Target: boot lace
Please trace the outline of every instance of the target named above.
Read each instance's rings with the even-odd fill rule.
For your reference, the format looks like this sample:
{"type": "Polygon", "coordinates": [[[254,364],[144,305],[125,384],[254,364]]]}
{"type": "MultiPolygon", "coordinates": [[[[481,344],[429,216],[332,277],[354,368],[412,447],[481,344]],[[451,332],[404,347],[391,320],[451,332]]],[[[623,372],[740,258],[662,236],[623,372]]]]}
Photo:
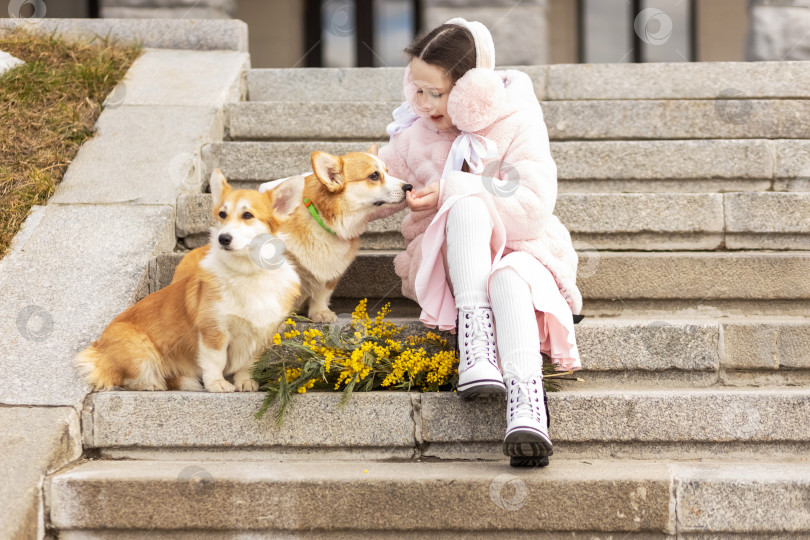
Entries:
{"type": "Polygon", "coordinates": [[[473,308],[462,308],[464,324],[464,339],[465,347],[468,351],[467,360],[467,367],[471,367],[480,359],[484,358],[494,365],[498,365],[495,356],[495,343],[492,312],[490,308],[482,307],[475,307],[473,308]]]}
{"type": "Polygon", "coordinates": [[[537,376],[531,376],[522,378],[513,376],[508,377],[508,392],[510,416],[510,421],[515,421],[522,418],[533,419],[539,423],[545,431],[547,422],[544,417],[545,407],[543,399],[542,378],[537,376]]]}

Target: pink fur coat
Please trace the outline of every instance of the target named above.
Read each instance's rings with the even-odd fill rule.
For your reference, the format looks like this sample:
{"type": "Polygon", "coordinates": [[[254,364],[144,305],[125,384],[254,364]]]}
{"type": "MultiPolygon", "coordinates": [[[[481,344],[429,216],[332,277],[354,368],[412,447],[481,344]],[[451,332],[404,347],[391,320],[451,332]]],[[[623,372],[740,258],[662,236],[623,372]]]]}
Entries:
{"type": "MultiPolygon", "coordinates": [[[[424,233],[444,202],[453,195],[468,193],[484,193],[494,205],[505,227],[506,245],[504,252],[521,251],[530,254],[550,270],[563,296],[574,314],[580,314],[583,299],[576,285],[577,256],[566,228],[553,213],[557,194],[556,166],[550,154],[548,135],[541,108],[528,75],[516,70],[497,71],[477,67],[467,72],[454,86],[448,99],[447,111],[456,126],[445,130],[437,130],[428,118],[421,118],[392,138],[391,142],[379,152],[390,174],[412,184],[417,190],[432,182],[439,182],[439,203],[434,210],[410,213],[403,220],[401,229],[407,248],[395,257],[395,271],[403,279],[402,290],[404,295],[415,300],[414,280],[421,261],[421,245],[424,233]],[[497,145],[497,157],[483,160],[484,176],[459,173],[441,177],[453,142],[462,131],[487,137],[497,145]],[[492,180],[484,177],[494,177],[504,181],[500,190],[492,187],[492,180]]],[[[405,96],[410,101],[414,98],[415,87],[410,77],[410,70],[405,70],[405,96]]],[[[371,219],[382,218],[403,208],[405,204],[376,213],[371,219]]]]}

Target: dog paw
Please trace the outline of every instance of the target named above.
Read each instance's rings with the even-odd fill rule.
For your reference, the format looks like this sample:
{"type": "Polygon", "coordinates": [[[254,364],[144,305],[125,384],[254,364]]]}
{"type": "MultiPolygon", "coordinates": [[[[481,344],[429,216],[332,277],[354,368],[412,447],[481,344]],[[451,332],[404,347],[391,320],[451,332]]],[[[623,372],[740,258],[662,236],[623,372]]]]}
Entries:
{"type": "Polygon", "coordinates": [[[239,381],[235,381],[235,388],[237,392],[254,392],[259,390],[259,383],[252,379],[246,379],[239,381]]]}
{"type": "Polygon", "coordinates": [[[321,311],[315,312],[309,314],[309,318],[314,322],[319,323],[330,323],[335,322],[339,319],[336,314],[330,310],[321,311]]]}
{"type": "Polygon", "coordinates": [[[111,387],[111,389],[129,390],[144,391],[163,391],[167,390],[167,386],[165,384],[161,385],[157,383],[152,383],[146,382],[138,381],[134,383],[125,384],[123,388],[119,387],[111,387]]]}
{"type": "Polygon", "coordinates": [[[206,390],[210,392],[222,393],[227,392],[234,392],[235,388],[234,385],[223,379],[219,379],[205,385],[206,390]]]}

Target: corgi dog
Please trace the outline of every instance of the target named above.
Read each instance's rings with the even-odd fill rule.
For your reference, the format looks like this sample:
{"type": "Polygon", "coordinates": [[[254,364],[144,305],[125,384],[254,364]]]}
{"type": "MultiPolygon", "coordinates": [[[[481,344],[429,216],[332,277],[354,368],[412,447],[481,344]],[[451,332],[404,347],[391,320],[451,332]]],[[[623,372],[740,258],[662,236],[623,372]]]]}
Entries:
{"type": "MultiPolygon", "coordinates": [[[[290,182],[303,182],[303,201],[281,225],[287,256],[295,267],[301,281],[301,294],[295,310],[302,310],[308,304],[307,317],[315,322],[334,322],[338,317],[329,307],[331,296],[340,278],[355,258],[360,244],[360,237],[365,230],[372,215],[382,206],[404,203],[406,193],[412,186],[388,174],[385,165],[377,155],[378,147],[373,143],[366,152],[351,152],[339,157],[315,150],[311,155],[312,173],[294,176],[262,184],[259,191],[276,189],[290,182]]],[[[183,279],[187,274],[186,258],[190,267],[197,256],[194,249],[181,262],[176,271],[174,279],[183,279]]]]}
{"type": "Polygon", "coordinates": [[[303,182],[289,182],[263,194],[252,190],[233,190],[218,170],[211,175],[211,191],[215,202],[213,211],[218,223],[212,228],[211,243],[198,250],[199,257],[189,262],[185,277],[149,295],[116,317],[92,345],[77,355],[74,363],[95,390],[108,390],[117,387],[132,390],[187,390],[216,392],[257,391],[260,385],[251,378],[250,370],[261,348],[269,344],[276,329],[296,303],[300,293],[300,281],[294,268],[284,256],[278,236],[283,220],[288,218],[302,198],[303,182]],[[233,384],[225,379],[233,374],[233,384]]]}

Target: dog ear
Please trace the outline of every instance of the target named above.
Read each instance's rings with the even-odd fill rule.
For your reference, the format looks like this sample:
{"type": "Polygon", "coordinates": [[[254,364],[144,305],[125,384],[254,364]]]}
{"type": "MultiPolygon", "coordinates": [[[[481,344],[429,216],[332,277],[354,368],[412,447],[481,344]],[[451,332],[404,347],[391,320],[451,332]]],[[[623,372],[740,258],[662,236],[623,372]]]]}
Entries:
{"type": "Polygon", "coordinates": [[[305,177],[301,176],[294,176],[287,179],[273,189],[266,192],[266,194],[270,200],[277,214],[283,216],[288,216],[301,203],[305,184],[305,177]]]}
{"type": "Polygon", "coordinates": [[[311,160],[314,173],[320,181],[330,192],[334,192],[338,190],[343,186],[344,180],[342,169],[342,159],[324,152],[316,151],[311,154],[311,160]]]}
{"type": "Polygon", "coordinates": [[[210,188],[214,202],[217,203],[226,195],[231,191],[231,187],[218,167],[211,174],[209,181],[210,188]]]}
{"type": "Polygon", "coordinates": [[[378,150],[379,152],[378,146],[376,143],[372,143],[366,152],[375,156],[378,156],[378,150]]]}

